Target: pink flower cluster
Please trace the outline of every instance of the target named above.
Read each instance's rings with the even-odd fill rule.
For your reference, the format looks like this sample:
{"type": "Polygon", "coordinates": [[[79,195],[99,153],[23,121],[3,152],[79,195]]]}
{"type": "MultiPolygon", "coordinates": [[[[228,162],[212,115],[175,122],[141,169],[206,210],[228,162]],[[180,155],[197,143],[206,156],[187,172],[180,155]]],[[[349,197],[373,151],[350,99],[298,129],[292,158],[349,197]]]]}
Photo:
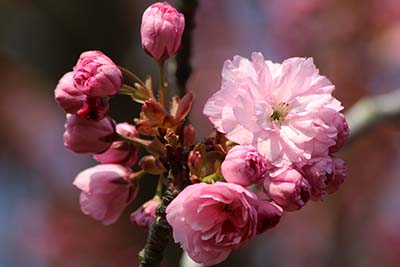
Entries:
{"type": "Polygon", "coordinates": [[[343,145],[349,133],[348,125],[341,111],[342,107],[339,101],[332,96],[334,85],[325,77],[320,75],[311,58],[290,58],[279,64],[266,61],[261,53],[253,53],[251,60],[238,56],[234,57],[233,61],[227,60],[223,68],[221,89],[208,100],[204,108],[204,112],[218,131],[225,134],[227,138],[239,145],[229,151],[222,166],[222,173],[227,181],[247,186],[251,177],[254,183],[261,181],[268,196],[286,210],[298,210],[310,199],[319,200],[323,195],[335,192],[344,180],[346,169],[342,160],[333,156],[343,145]],[[257,158],[258,164],[249,162],[249,158],[256,150],[261,156],[257,158]],[[263,177],[255,179],[254,169],[263,177]]]}
{"type": "MultiPolygon", "coordinates": [[[[344,180],[346,169],[342,160],[331,155],[342,147],[349,131],[345,118],[340,112],[342,106],[331,94],[335,88],[326,77],[320,75],[312,59],[292,58],[278,64],[266,61],[260,53],[253,53],[251,60],[237,56],[231,61],[226,61],[222,71],[222,87],[206,103],[204,111],[219,132],[224,134],[231,141],[237,144],[230,148],[221,166],[221,173],[226,183],[217,182],[213,184],[198,183],[184,189],[167,209],[167,220],[172,225],[174,238],[195,262],[212,265],[223,261],[229,254],[231,250],[242,246],[253,236],[277,224],[284,210],[289,211],[297,210],[304,206],[309,199],[320,200],[323,195],[335,192],[344,180]],[[260,199],[246,188],[251,185],[262,185],[267,199],[260,199]]],[[[197,152],[195,161],[191,157],[190,166],[198,165],[202,158],[201,152],[197,152]]]]}
{"type": "Polygon", "coordinates": [[[76,177],[74,184],[82,191],[80,199],[82,212],[107,225],[115,222],[126,206],[134,200],[138,190],[138,186],[133,180],[134,174],[129,168],[138,161],[138,147],[117,139],[119,135],[128,138],[139,137],[135,127],[125,122],[117,124],[108,116],[109,106],[109,98],[117,93],[121,88],[123,81],[122,73],[113,61],[101,52],[97,51],[90,51],[82,53],[73,71],[65,74],[60,80],[55,90],[55,100],[67,114],[64,137],[64,145],[76,153],[94,153],[93,158],[101,164],[83,171],[76,177]]]}

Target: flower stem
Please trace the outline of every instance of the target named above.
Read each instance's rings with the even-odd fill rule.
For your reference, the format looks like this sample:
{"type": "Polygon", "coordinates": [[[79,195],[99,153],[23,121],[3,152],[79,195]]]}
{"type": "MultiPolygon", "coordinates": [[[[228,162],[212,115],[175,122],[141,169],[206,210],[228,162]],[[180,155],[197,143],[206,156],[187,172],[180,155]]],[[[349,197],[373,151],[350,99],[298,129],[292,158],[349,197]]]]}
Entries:
{"type": "Polygon", "coordinates": [[[160,103],[165,107],[166,101],[166,96],[167,92],[165,84],[165,78],[164,65],[164,61],[158,61],[157,64],[158,64],[160,79],[160,87],[158,95],[160,103]]]}
{"type": "Polygon", "coordinates": [[[144,82],[137,76],[132,72],[126,68],[121,66],[118,66],[119,70],[120,69],[123,74],[136,81],[141,85],[144,87],[146,87],[144,82]]]}
{"type": "Polygon", "coordinates": [[[163,189],[162,177],[160,174],[158,181],[156,191],[156,196],[159,196],[160,198],[162,197],[163,189]]]}
{"type": "Polygon", "coordinates": [[[122,141],[139,146],[140,147],[146,148],[151,142],[152,141],[141,139],[142,138],[133,137],[129,137],[121,135],[117,133],[117,138],[115,139],[122,141]]]}

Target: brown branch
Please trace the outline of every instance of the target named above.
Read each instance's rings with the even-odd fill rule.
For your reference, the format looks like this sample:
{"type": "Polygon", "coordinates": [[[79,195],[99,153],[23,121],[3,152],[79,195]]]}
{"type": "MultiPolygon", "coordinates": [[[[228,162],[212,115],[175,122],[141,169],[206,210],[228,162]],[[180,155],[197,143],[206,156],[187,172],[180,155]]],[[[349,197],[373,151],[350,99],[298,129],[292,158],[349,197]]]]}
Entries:
{"type": "Polygon", "coordinates": [[[145,247],[139,252],[140,267],[160,267],[161,261],[163,257],[163,253],[171,237],[171,227],[168,223],[166,219],[166,211],[165,213],[167,207],[177,195],[178,191],[174,187],[172,182],[174,179],[171,171],[168,177],[169,184],[168,188],[163,197],[163,200],[161,206],[157,208],[155,221],[150,225],[145,247]]]}
{"type": "Polygon", "coordinates": [[[388,93],[376,96],[371,96],[362,98],[358,101],[347,111],[345,115],[349,125],[350,130],[350,134],[348,142],[354,141],[356,138],[378,124],[387,120],[400,119],[400,89],[396,89],[388,93]]]}

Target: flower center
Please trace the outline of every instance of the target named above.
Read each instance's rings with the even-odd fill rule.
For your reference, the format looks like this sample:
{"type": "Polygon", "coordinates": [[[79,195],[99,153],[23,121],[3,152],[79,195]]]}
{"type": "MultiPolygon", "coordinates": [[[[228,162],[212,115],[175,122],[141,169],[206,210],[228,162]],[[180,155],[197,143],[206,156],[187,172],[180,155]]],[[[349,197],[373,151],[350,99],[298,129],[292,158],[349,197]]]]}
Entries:
{"type": "Polygon", "coordinates": [[[290,105],[288,103],[282,102],[280,103],[272,106],[273,112],[271,116],[270,115],[271,120],[272,120],[278,123],[281,123],[284,119],[291,109],[290,105]]]}

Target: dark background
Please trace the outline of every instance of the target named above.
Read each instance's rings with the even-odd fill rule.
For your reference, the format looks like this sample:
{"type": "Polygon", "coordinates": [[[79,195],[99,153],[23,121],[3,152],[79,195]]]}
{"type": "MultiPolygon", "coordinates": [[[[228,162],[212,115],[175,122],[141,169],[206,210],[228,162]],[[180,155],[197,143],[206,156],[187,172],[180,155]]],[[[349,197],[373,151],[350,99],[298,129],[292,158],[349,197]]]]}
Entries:
{"type": "MultiPolygon", "coordinates": [[[[56,105],[53,99],[53,91],[59,78],[74,65],[81,52],[94,49],[103,51],[118,64],[129,68],[142,78],[149,73],[156,77],[156,65],[141,49],[139,32],[142,12],[154,1],[122,0],[113,1],[77,0],[62,1],[48,0],[0,0],[0,257],[0,267],[64,267],[136,266],[138,261],[136,255],[144,243],[145,234],[129,222],[128,215],[152,195],[155,182],[151,176],[143,182],[139,198],[127,210],[116,224],[107,227],[80,213],[78,200],[79,192],[71,184],[77,173],[95,164],[90,156],[75,155],[63,147],[62,138],[65,115],[56,105]]],[[[201,113],[205,100],[219,88],[221,68],[224,61],[238,54],[249,58],[252,51],[261,51],[267,59],[279,62],[291,56],[313,57],[322,74],[328,76],[337,88],[334,94],[348,110],[362,96],[381,94],[400,87],[400,2],[396,0],[218,0],[199,0],[194,37],[193,73],[188,86],[195,96],[195,105],[190,118],[198,130],[198,140],[211,131],[211,125],[201,113]]],[[[360,136],[340,153],[347,163],[349,170],[348,178],[338,193],[327,197],[324,202],[310,203],[300,211],[286,214],[276,228],[253,239],[246,248],[234,252],[222,266],[234,266],[315,267],[377,266],[396,267],[400,265],[400,124],[393,122],[384,123],[360,136]]],[[[131,121],[137,114],[138,106],[121,95],[112,100],[112,116],[118,121],[131,121]]],[[[165,266],[176,266],[179,259],[177,247],[171,245],[166,256],[165,266]]]]}

